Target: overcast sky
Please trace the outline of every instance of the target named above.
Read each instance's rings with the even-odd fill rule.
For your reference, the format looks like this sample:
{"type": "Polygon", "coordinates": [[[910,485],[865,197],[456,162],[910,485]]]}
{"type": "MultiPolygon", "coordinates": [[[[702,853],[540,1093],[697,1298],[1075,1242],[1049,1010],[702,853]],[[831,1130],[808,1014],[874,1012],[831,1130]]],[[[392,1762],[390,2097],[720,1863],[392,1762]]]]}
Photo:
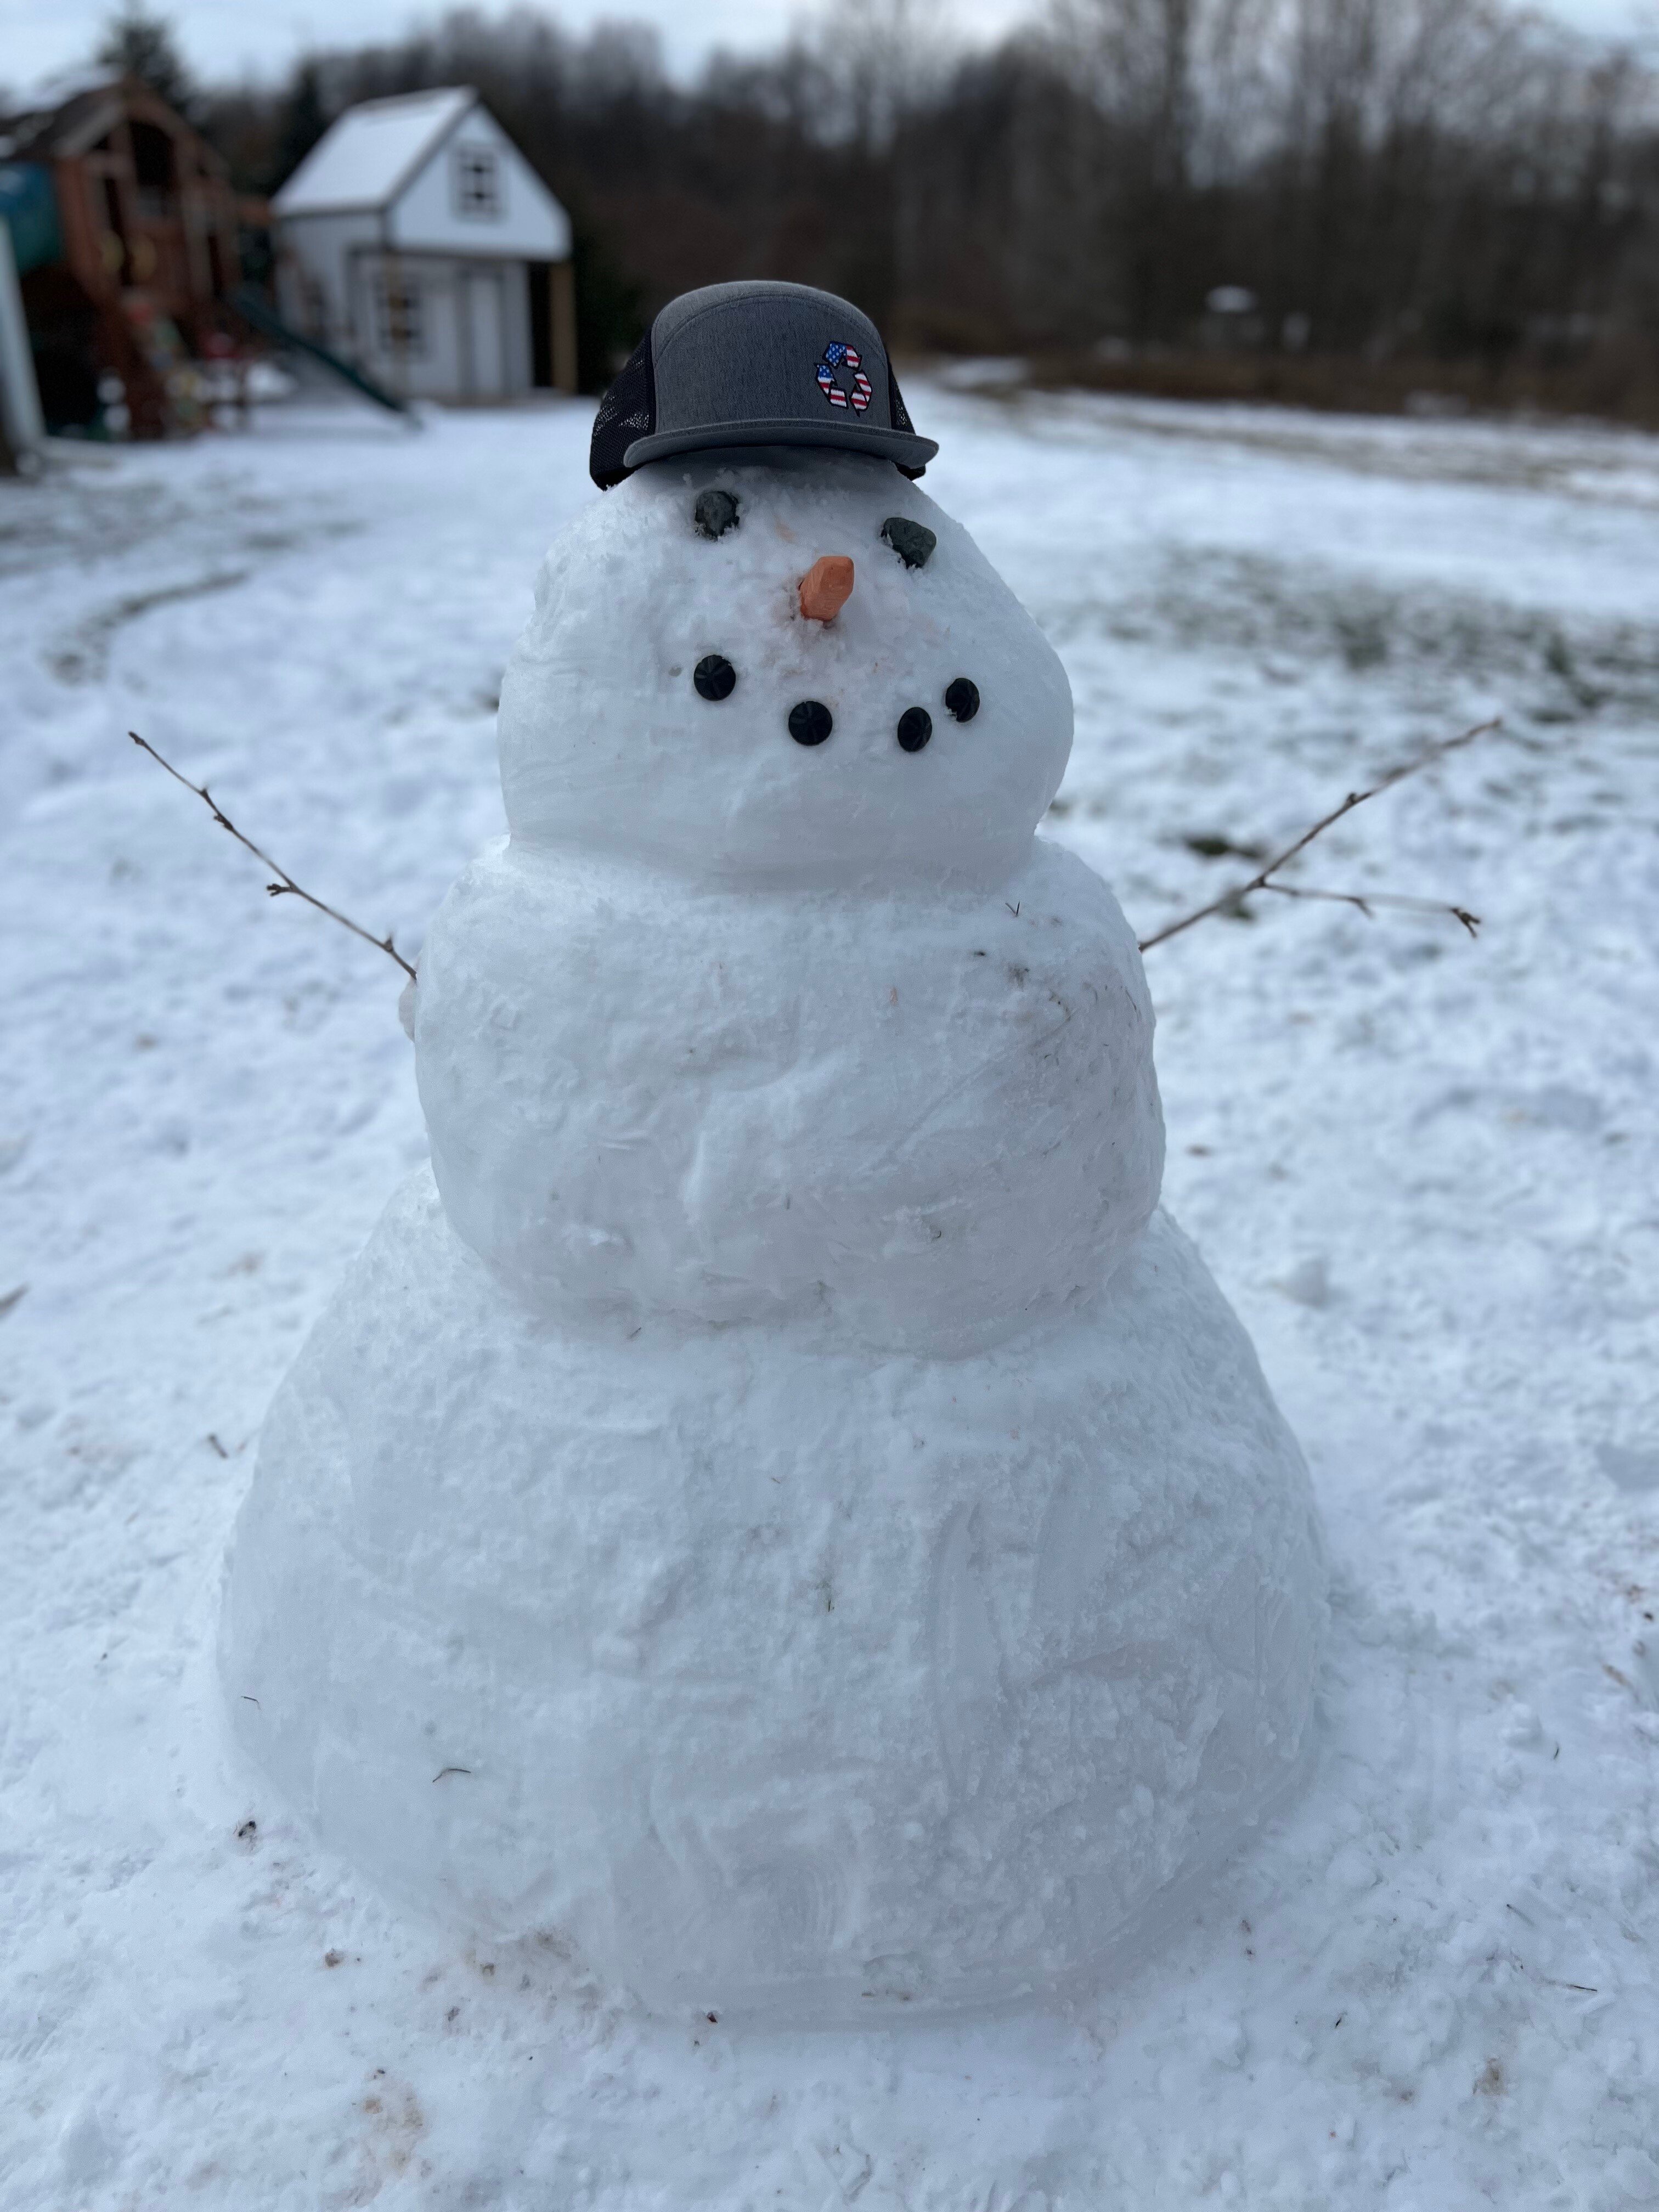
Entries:
{"type": "MultiPolygon", "coordinates": [[[[410,0],[179,0],[163,9],[175,26],[186,59],[198,76],[220,80],[246,73],[281,73],[296,54],[311,46],[347,44],[394,33],[418,17],[432,18],[440,9],[411,5],[410,0]]],[[[715,44],[747,50],[775,44],[803,12],[799,0],[701,0],[689,9],[683,0],[567,0],[550,11],[574,30],[605,16],[653,21],[661,27],[671,64],[685,70],[715,44]]],[[[0,83],[15,91],[88,58],[112,9],[108,0],[0,0],[0,83]]],[[[1630,35],[1642,31],[1659,48],[1659,0],[1544,0],[1543,11],[1593,34],[1630,35]]],[[[946,0],[947,13],[964,37],[994,33],[1030,10],[1022,0],[946,0]]]]}

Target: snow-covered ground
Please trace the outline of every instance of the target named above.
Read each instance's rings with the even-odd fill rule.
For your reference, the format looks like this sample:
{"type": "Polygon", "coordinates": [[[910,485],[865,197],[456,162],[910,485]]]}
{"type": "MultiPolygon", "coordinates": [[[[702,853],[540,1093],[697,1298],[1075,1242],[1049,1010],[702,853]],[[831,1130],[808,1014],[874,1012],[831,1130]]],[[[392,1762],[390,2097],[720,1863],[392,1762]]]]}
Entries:
{"type": "Polygon", "coordinates": [[[1659,915],[1659,444],[1608,432],[1352,422],[1091,400],[997,401],[920,386],[914,412],[945,447],[927,487],[966,522],[1060,646],[1078,696],[1079,744],[1050,828],[1107,874],[1144,934],[1249,866],[1186,842],[1286,839],[1374,769],[1496,711],[1505,730],[1358,812],[1309,854],[1301,881],[1454,897],[1485,917],[1478,945],[1449,921],[1265,900],[1149,954],[1171,1155],[1165,1195],[1243,1316],[1316,1474],[1337,1578],[1316,1781],[1145,1972],[1071,2013],[873,2035],[750,2037],[703,2018],[654,2025],[623,2009],[549,1944],[468,1953],[398,1917],[307,1839],[223,1748],[210,1661],[220,1559],[266,1403],[298,1341],[423,1140],[391,963],[289,901],[266,902],[258,867],[125,738],[136,727],[197,777],[300,878],[410,945],[466,854],[500,826],[491,708],[541,548],[588,489],[585,410],[441,416],[418,436],[355,410],[273,410],[257,430],[0,489],[4,1097],[0,1111],[0,1493],[6,1590],[0,1736],[0,2198],[8,2209],[390,2205],[730,2212],[1141,2212],[1141,2207],[1613,2208],[1659,2202],[1659,1387],[1656,1387],[1656,928],[1659,915]]]}

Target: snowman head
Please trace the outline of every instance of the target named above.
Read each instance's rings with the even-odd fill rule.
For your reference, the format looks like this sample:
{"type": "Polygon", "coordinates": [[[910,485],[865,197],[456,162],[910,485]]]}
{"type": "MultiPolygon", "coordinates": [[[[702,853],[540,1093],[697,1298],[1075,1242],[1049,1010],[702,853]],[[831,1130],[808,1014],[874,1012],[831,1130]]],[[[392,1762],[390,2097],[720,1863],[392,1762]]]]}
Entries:
{"type": "Polygon", "coordinates": [[[938,447],[915,431],[876,326],[848,301],[800,285],[750,280],[687,293],[665,308],[600,403],[589,469],[608,496],[578,519],[550,552],[502,690],[499,743],[508,821],[519,840],[611,848],[720,882],[882,885],[920,879],[997,880],[1019,861],[1063,775],[1073,728],[1069,686],[1054,653],[969,539],[914,485],[938,447]]]}
{"type": "Polygon", "coordinates": [[[1048,642],[968,535],[886,459],[850,452],[755,447],[681,455],[645,465],[580,515],[550,550],[538,582],[536,611],[517,646],[502,687],[499,741],[507,813],[514,837],[533,843],[594,845],[719,881],[884,887],[918,879],[997,882],[1018,864],[1060,782],[1070,750],[1073,708],[1066,675],[1048,642]]]}

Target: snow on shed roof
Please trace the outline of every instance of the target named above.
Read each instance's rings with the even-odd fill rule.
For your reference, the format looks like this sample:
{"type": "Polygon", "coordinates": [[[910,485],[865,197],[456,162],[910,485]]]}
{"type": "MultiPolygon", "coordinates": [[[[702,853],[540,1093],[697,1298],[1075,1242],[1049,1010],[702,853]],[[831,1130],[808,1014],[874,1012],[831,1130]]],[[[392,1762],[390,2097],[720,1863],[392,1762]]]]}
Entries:
{"type": "Polygon", "coordinates": [[[350,210],[378,210],[387,206],[455,123],[478,99],[471,88],[448,88],[364,103],[341,115],[273,198],[273,211],[282,216],[350,210]]]}

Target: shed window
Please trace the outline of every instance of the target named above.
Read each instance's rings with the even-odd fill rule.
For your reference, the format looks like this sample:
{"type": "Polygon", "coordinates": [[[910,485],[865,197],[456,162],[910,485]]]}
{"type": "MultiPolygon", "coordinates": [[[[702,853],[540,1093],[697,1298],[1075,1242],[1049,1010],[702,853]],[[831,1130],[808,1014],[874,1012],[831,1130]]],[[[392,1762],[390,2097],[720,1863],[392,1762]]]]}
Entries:
{"type": "Polygon", "coordinates": [[[489,148],[459,147],[453,157],[456,210],[463,216],[489,219],[497,218],[501,211],[501,182],[497,154],[489,148]]]}
{"type": "Polygon", "coordinates": [[[418,283],[405,277],[382,273],[378,279],[375,289],[378,343],[380,353],[410,356],[421,355],[426,350],[422,290],[418,283]]]}

